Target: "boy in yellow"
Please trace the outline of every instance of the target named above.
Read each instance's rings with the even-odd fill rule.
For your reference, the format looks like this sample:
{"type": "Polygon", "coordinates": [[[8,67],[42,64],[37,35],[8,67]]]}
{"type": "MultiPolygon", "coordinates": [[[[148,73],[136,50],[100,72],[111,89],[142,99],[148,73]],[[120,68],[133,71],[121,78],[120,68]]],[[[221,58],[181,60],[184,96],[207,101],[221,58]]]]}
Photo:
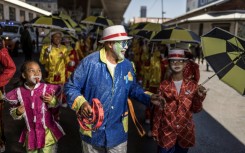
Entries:
{"type": "Polygon", "coordinates": [[[67,55],[67,47],[63,45],[61,45],[62,36],[63,36],[62,32],[58,31],[54,31],[52,32],[51,33],[51,44],[44,45],[42,48],[40,55],[40,60],[39,58],[40,63],[44,65],[47,73],[45,80],[47,83],[54,84],[64,84],[66,80],[65,77],[65,73],[66,63],[68,62],[69,58],[67,55]]]}

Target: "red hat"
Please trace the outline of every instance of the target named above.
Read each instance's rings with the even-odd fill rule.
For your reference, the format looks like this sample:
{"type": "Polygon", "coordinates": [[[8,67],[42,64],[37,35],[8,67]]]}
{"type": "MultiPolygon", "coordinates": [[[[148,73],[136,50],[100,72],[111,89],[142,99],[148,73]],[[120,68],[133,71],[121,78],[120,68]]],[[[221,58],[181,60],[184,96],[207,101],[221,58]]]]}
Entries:
{"type": "Polygon", "coordinates": [[[174,50],[169,50],[168,57],[168,59],[176,59],[177,60],[178,59],[183,60],[187,60],[187,58],[185,58],[184,50],[182,49],[172,49],[174,50]]]}

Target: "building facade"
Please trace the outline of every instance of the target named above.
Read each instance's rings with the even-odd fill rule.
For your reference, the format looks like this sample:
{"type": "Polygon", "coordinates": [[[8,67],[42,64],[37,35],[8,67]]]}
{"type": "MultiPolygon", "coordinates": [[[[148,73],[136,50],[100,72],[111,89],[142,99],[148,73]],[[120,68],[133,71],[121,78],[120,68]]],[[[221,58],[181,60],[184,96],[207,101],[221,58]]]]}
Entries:
{"type": "Polygon", "coordinates": [[[91,15],[95,15],[98,16],[100,15],[112,20],[114,24],[120,24],[124,21],[123,16],[131,0],[125,0],[118,2],[120,1],[112,0],[69,0],[71,1],[65,0],[58,0],[58,8],[59,10],[63,10],[65,11],[74,18],[75,17],[76,17],[75,21],[80,21],[85,18],[91,15]]]}
{"type": "Polygon", "coordinates": [[[53,13],[58,11],[58,7],[57,0],[26,0],[27,3],[34,6],[45,10],[53,13]]]}
{"type": "MultiPolygon", "coordinates": [[[[177,25],[181,27],[189,29],[193,31],[200,36],[210,31],[215,27],[219,27],[231,33],[240,37],[245,38],[245,9],[244,11],[245,1],[243,0],[196,0],[197,8],[188,11],[187,13],[175,18],[165,22],[164,24],[168,26],[172,26],[177,25]]],[[[189,1],[194,2],[194,0],[187,0],[187,4],[189,1]]]]}
{"type": "Polygon", "coordinates": [[[33,19],[38,16],[43,15],[50,15],[51,13],[47,11],[41,9],[28,4],[22,1],[16,0],[17,1],[9,0],[0,0],[0,19],[1,21],[5,20],[9,20],[22,22],[25,21],[29,21],[33,19]]]}

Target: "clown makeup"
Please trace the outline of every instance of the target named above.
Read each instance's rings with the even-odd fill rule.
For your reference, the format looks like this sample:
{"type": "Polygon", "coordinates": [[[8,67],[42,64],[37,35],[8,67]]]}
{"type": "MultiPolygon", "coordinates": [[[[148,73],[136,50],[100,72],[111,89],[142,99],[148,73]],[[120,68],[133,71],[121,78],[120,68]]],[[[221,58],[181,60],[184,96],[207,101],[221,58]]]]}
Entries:
{"type": "Polygon", "coordinates": [[[170,60],[170,67],[172,71],[177,73],[182,71],[184,67],[185,64],[183,63],[185,63],[184,60],[170,60]]]}
{"type": "Polygon", "coordinates": [[[125,57],[125,53],[128,47],[128,42],[126,41],[118,41],[114,43],[112,48],[113,48],[114,53],[116,54],[119,60],[123,60],[125,57]]]}
{"type": "Polygon", "coordinates": [[[42,75],[41,70],[38,64],[34,62],[29,62],[31,63],[26,64],[26,68],[24,72],[23,71],[22,76],[26,81],[27,85],[33,86],[34,85],[40,82],[42,77],[42,75]]]}
{"type": "Polygon", "coordinates": [[[42,77],[43,76],[31,76],[30,78],[30,82],[34,84],[35,84],[39,83],[42,77]]]}

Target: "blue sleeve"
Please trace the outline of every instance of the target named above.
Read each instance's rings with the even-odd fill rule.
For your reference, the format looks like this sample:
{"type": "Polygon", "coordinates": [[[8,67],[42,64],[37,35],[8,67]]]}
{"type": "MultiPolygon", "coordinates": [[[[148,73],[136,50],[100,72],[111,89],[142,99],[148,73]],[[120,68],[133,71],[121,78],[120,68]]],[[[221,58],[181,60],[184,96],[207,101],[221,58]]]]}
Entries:
{"type": "Polygon", "coordinates": [[[138,101],[147,106],[150,106],[150,96],[144,93],[144,91],[142,87],[137,83],[136,76],[134,72],[133,66],[131,65],[130,71],[133,75],[133,81],[131,86],[130,87],[129,93],[129,97],[134,99],[138,101]]]}
{"type": "Polygon", "coordinates": [[[64,94],[65,92],[67,102],[70,107],[72,107],[73,103],[74,103],[76,98],[80,96],[83,96],[82,93],[84,90],[84,85],[86,81],[87,77],[88,67],[86,60],[82,60],[75,70],[74,72],[69,79],[65,84],[64,87],[64,94]]]}

